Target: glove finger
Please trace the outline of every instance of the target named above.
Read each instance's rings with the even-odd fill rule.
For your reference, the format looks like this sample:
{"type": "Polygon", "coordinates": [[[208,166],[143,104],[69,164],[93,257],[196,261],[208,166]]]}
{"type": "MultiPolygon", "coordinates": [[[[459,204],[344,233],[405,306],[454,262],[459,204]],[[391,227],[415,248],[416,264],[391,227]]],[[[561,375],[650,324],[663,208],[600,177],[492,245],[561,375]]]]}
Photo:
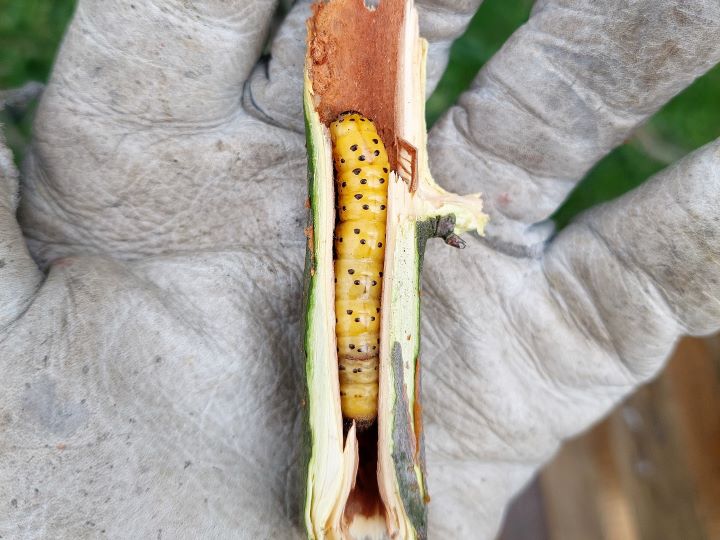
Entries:
{"type": "Polygon", "coordinates": [[[423,265],[423,412],[427,449],[429,488],[433,498],[429,526],[438,538],[492,538],[504,505],[541,464],[549,460],[561,442],[587,428],[635,388],[656,374],[681,333],[702,334],[718,330],[720,319],[720,140],[696,152],[630,194],[588,213],[560,233],[543,257],[532,259],[502,254],[472,237],[462,254],[429,243],[423,265]]]}
{"type": "Polygon", "coordinates": [[[4,329],[18,317],[30,303],[42,279],[42,275],[30,256],[15,217],[15,212],[17,205],[18,177],[11,153],[6,147],[2,134],[0,134],[0,330],[4,329]]]}
{"type": "Polygon", "coordinates": [[[544,270],[555,299],[571,308],[581,330],[618,355],[633,374],[645,379],[656,373],[680,334],[703,335],[720,329],[720,188],[720,139],[702,148],[658,175],[651,181],[611,203],[594,209],[562,232],[550,247],[544,262],[544,270]]]}
{"type": "MultiPolygon", "coordinates": [[[[302,109],[303,68],[305,55],[306,22],[310,15],[311,0],[300,0],[288,14],[272,44],[271,57],[263,60],[256,66],[245,88],[243,99],[243,106],[260,118],[301,132],[304,128],[302,109]]],[[[480,4],[482,0],[417,0],[416,5],[419,13],[420,35],[429,41],[427,76],[427,94],[432,92],[446,67],[450,48],[454,40],[461,35],[480,4]]]]}
{"type": "Polygon", "coordinates": [[[40,118],[40,129],[44,122],[53,122],[58,110],[69,110],[75,115],[95,117],[102,116],[130,122],[136,130],[156,123],[203,125],[219,123],[236,113],[241,85],[259,56],[276,4],[275,0],[246,0],[191,2],[172,0],[121,0],[109,3],[96,0],[81,0],[59,53],[45,100],[52,102],[56,108],[40,118]]]}
{"type": "Polygon", "coordinates": [[[544,0],[537,3],[530,21],[516,32],[480,73],[472,87],[433,129],[430,139],[431,168],[440,184],[460,192],[483,190],[492,219],[487,234],[495,241],[524,247],[544,241],[549,227],[532,226],[549,217],[593,164],[629,136],[630,132],[676,94],[720,60],[720,3],[701,0],[643,0],[629,4],[621,0],[544,0]]]}

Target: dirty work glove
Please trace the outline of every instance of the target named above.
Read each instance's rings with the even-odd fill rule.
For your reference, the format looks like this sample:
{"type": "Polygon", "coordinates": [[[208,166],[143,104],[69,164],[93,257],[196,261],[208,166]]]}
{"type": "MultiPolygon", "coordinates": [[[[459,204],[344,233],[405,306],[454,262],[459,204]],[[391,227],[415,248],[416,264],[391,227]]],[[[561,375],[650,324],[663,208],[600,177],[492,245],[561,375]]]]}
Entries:
{"type": "MultiPolygon", "coordinates": [[[[20,229],[15,220],[17,177],[7,150],[0,155],[0,536],[18,538],[300,538],[294,522],[299,438],[298,357],[306,163],[300,104],[306,3],[297,4],[273,41],[270,58],[257,63],[273,15],[274,3],[255,1],[81,0],[37,114],[34,140],[20,180],[20,229]]],[[[424,274],[423,353],[431,538],[493,538],[508,500],[557,449],[562,440],[588,427],[634,388],[657,373],[679,335],[712,333],[720,321],[720,142],[702,148],[621,199],[590,212],[550,241],[544,222],[586,171],[672,96],[720,60],[720,6],[714,1],[539,1],[528,24],[518,30],[430,134],[431,168],[441,185],[459,191],[484,191],[492,222],[484,239],[471,237],[463,253],[431,244],[424,274]]],[[[422,34],[431,41],[430,88],[442,71],[451,41],[460,34],[478,4],[472,0],[425,0],[419,3],[422,34]]]]}

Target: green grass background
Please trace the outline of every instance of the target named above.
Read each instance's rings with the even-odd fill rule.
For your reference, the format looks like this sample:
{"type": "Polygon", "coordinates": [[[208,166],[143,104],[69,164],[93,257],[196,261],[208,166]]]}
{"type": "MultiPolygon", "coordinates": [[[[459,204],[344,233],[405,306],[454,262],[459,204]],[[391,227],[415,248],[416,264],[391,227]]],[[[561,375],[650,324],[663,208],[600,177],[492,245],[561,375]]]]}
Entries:
{"type": "MultiPolygon", "coordinates": [[[[595,204],[616,197],[632,188],[679,157],[720,136],[720,66],[710,71],[669,103],[631,138],[595,166],[554,216],[558,225],[563,226],[577,213],[595,204]]],[[[46,81],[56,50],[74,8],[75,0],[0,0],[0,89],[18,86],[29,80],[46,81]]],[[[462,37],[454,44],[449,65],[443,78],[428,103],[427,116],[430,125],[450,106],[468,85],[477,72],[515,29],[528,19],[532,0],[486,0],[462,37]]],[[[9,143],[19,157],[29,136],[33,108],[26,112],[2,112],[0,116],[9,143]]]]}

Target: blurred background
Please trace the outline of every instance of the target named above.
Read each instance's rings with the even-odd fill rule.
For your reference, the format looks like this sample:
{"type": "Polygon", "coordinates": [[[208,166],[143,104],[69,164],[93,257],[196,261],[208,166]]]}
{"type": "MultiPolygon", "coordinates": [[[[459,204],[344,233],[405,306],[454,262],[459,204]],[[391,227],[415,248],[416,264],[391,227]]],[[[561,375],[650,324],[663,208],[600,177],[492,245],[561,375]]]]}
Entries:
{"type": "MultiPolygon", "coordinates": [[[[720,540],[720,338],[683,339],[664,373],[654,382],[640,390],[593,430],[567,444],[510,507],[500,540],[720,540]]],[[[553,217],[560,228],[582,210],[628,191],[675,160],[720,136],[720,65],[702,77],[674,99],[624,143],[596,165],[553,217]]],[[[0,0],[0,89],[16,88],[30,81],[46,81],[57,48],[74,9],[75,0],[0,0]]],[[[446,73],[427,105],[428,124],[432,124],[468,86],[477,72],[514,30],[528,20],[532,0],[486,0],[465,33],[454,45],[446,73]]],[[[29,137],[34,107],[0,111],[0,123],[19,164],[29,137]]],[[[292,2],[283,0],[285,8],[292,2]]]]}

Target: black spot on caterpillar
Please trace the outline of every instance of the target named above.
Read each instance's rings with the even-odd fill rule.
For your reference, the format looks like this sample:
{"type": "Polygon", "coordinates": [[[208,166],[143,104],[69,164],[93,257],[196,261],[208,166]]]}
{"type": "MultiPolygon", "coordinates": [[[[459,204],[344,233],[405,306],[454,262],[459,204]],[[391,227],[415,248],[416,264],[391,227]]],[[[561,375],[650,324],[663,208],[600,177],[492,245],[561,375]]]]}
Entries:
{"type": "Polygon", "coordinates": [[[366,423],[372,422],[377,414],[378,376],[378,350],[381,309],[380,305],[385,235],[387,192],[389,165],[386,149],[373,122],[357,112],[349,111],[340,115],[330,126],[337,193],[338,222],[335,231],[335,272],[336,280],[335,291],[336,329],[340,382],[341,405],[344,418],[366,423]]]}

